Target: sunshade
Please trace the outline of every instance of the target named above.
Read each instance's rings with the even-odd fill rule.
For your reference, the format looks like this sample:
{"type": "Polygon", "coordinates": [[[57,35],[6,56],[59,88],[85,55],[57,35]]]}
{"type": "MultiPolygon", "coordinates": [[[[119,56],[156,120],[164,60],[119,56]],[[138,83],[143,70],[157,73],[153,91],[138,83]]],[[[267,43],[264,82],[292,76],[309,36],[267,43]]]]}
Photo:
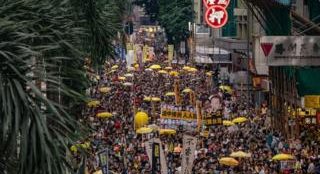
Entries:
{"type": "Polygon", "coordinates": [[[295,157],[289,154],[279,153],[281,154],[278,154],[272,157],[272,160],[284,161],[287,160],[293,160],[294,158],[295,157]]]}
{"type": "Polygon", "coordinates": [[[100,112],[102,113],[98,113],[96,116],[100,118],[107,118],[112,117],[112,113],[108,112],[100,112]]]}
{"type": "Polygon", "coordinates": [[[196,72],[199,71],[195,68],[190,68],[186,71],[191,72],[196,72]]]}
{"type": "Polygon", "coordinates": [[[129,73],[128,73],[123,76],[125,77],[133,77],[133,74],[129,73]]]}
{"type": "Polygon", "coordinates": [[[188,71],[191,67],[187,66],[185,66],[181,69],[188,71]]]}
{"type": "Polygon", "coordinates": [[[230,157],[243,158],[247,158],[251,157],[251,154],[250,153],[246,153],[242,151],[236,151],[238,152],[234,152],[230,154],[230,157]]]}
{"type": "Polygon", "coordinates": [[[159,132],[161,135],[171,135],[176,134],[176,130],[172,129],[160,129],[159,132]]]}
{"type": "Polygon", "coordinates": [[[152,96],[151,101],[157,102],[160,102],[162,100],[158,97],[153,97],[152,96]]]}
{"type": "Polygon", "coordinates": [[[157,130],[161,128],[159,126],[155,124],[150,124],[152,125],[148,125],[148,128],[152,128],[150,129],[157,130]]]}
{"type": "Polygon", "coordinates": [[[111,67],[112,70],[117,69],[118,69],[119,66],[117,65],[115,65],[111,67]]]}
{"type": "Polygon", "coordinates": [[[238,117],[234,119],[231,121],[234,123],[242,123],[248,120],[247,118],[243,117],[238,117]]]}
{"type": "Polygon", "coordinates": [[[99,88],[99,91],[102,93],[106,93],[110,92],[111,88],[105,87],[101,87],[103,88],[99,88]]]}
{"type": "Polygon", "coordinates": [[[151,101],[151,97],[145,96],[143,100],[146,101],[151,101]]]}
{"type": "Polygon", "coordinates": [[[117,78],[120,80],[126,80],[126,77],[120,76],[117,78]]]}
{"type": "Polygon", "coordinates": [[[128,67],[127,70],[130,71],[134,71],[136,69],[133,67],[128,67]]]}
{"type": "Polygon", "coordinates": [[[175,71],[171,71],[170,70],[169,75],[174,76],[179,76],[179,72],[175,71]]]}
{"type": "Polygon", "coordinates": [[[138,134],[147,134],[152,132],[154,130],[152,128],[144,127],[140,128],[135,132],[138,134]]]}
{"type": "Polygon", "coordinates": [[[229,166],[236,166],[240,163],[235,159],[230,157],[222,157],[224,158],[219,159],[219,163],[222,164],[229,166]]]}
{"type": "Polygon", "coordinates": [[[126,82],[122,84],[125,86],[132,86],[133,84],[129,82],[126,82]]]}
{"type": "Polygon", "coordinates": [[[158,70],[158,73],[163,74],[168,74],[168,72],[164,70],[160,70],[159,72],[158,70]]]}
{"type": "Polygon", "coordinates": [[[164,95],[167,96],[175,96],[175,93],[173,92],[168,92],[164,95]]]}
{"type": "Polygon", "coordinates": [[[168,70],[172,70],[172,67],[166,67],[163,69],[168,70]]]}
{"type": "Polygon", "coordinates": [[[208,76],[212,76],[212,72],[207,72],[206,75],[208,76]]]}
{"type": "Polygon", "coordinates": [[[188,88],[185,89],[181,92],[185,93],[189,93],[192,92],[192,89],[188,88]]]}
{"type": "Polygon", "coordinates": [[[236,124],[231,121],[225,120],[223,120],[223,125],[228,126],[232,126],[236,124]]]}
{"type": "Polygon", "coordinates": [[[100,105],[100,101],[96,100],[92,100],[88,102],[87,105],[89,107],[96,107],[100,105]]]}
{"type": "Polygon", "coordinates": [[[148,68],[146,69],[144,70],[146,71],[154,71],[152,69],[148,68]]]}
{"type": "Polygon", "coordinates": [[[161,69],[161,66],[157,64],[155,64],[149,67],[151,69],[161,69]]]}
{"type": "Polygon", "coordinates": [[[218,89],[220,89],[228,93],[232,93],[232,88],[230,86],[222,85],[218,87],[220,88],[218,89]]]}

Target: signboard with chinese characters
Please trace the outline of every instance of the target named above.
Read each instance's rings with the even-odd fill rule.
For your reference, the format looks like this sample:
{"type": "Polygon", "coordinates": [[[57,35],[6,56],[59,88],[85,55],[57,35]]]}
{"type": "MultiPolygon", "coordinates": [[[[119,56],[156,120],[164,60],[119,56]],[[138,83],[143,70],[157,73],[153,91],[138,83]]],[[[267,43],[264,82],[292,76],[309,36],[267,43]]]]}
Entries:
{"type": "Polygon", "coordinates": [[[304,96],[304,106],[307,108],[320,108],[320,95],[308,95],[304,96]]]}
{"type": "Polygon", "coordinates": [[[182,158],[182,162],[181,173],[186,174],[192,174],[192,170],[194,158],[195,157],[194,155],[196,148],[197,142],[197,138],[193,136],[185,135],[183,137],[183,143],[182,158]]]}
{"type": "Polygon", "coordinates": [[[267,64],[270,66],[316,66],[320,65],[320,36],[264,36],[260,38],[260,50],[258,50],[256,56],[261,56],[267,58],[267,64]]]}
{"type": "Polygon", "coordinates": [[[228,14],[225,8],[221,6],[215,5],[212,6],[206,10],[205,16],[205,20],[208,25],[213,28],[217,29],[222,27],[227,23],[228,19],[228,14]]]}
{"type": "Polygon", "coordinates": [[[152,146],[152,174],[156,174],[160,173],[161,169],[160,158],[160,145],[161,144],[157,143],[154,142],[152,146]]]}
{"type": "Polygon", "coordinates": [[[230,1],[231,0],[203,0],[203,4],[208,8],[212,7],[213,5],[217,5],[221,6],[225,8],[229,5],[230,1]]]}

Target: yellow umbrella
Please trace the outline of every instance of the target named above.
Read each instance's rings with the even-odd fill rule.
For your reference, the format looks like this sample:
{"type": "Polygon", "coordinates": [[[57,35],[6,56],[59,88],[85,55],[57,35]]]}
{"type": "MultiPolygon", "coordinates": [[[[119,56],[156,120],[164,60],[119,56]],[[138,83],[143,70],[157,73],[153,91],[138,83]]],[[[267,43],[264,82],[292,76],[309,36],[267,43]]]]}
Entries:
{"type": "Polygon", "coordinates": [[[164,70],[160,70],[159,72],[158,70],[158,73],[163,74],[168,74],[168,72],[164,70]]]}
{"type": "Polygon", "coordinates": [[[96,171],[92,174],[103,174],[102,170],[97,170],[99,171],[96,171]]]}
{"type": "Polygon", "coordinates": [[[113,70],[109,71],[109,73],[117,72],[115,71],[117,70],[113,70]]]}
{"type": "Polygon", "coordinates": [[[230,155],[230,157],[243,158],[247,158],[251,157],[251,154],[243,152],[244,151],[239,151],[235,152],[232,152],[230,155]]]}
{"type": "Polygon", "coordinates": [[[168,70],[172,70],[172,67],[166,67],[163,69],[168,70]]]}
{"type": "Polygon", "coordinates": [[[185,66],[181,69],[188,71],[191,67],[187,66],[185,66]]]}
{"type": "Polygon", "coordinates": [[[151,97],[145,96],[143,100],[146,101],[151,101],[151,97]]]}
{"type": "Polygon", "coordinates": [[[173,92],[168,92],[164,95],[167,96],[175,96],[175,93],[173,92]]]}
{"type": "Polygon", "coordinates": [[[130,71],[134,71],[136,69],[133,67],[128,67],[127,70],[130,71]]]}
{"type": "Polygon", "coordinates": [[[133,84],[129,82],[126,82],[122,84],[125,86],[132,86],[133,84]]]}
{"type": "Polygon", "coordinates": [[[247,118],[243,117],[238,117],[234,119],[231,121],[234,123],[242,123],[248,120],[247,118]]]}
{"type": "Polygon", "coordinates": [[[287,160],[293,160],[294,158],[295,157],[289,154],[285,154],[281,153],[279,154],[278,154],[272,157],[272,160],[284,161],[287,160]]]}
{"type": "Polygon", "coordinates": [[[218,87],[220,88],[218,89],[220,89],[227,92],[228,93],[232,93],[232,88],[230,86],[222,85],[218,87]]]}
{"type": "Polygon", "coordinates": [[[155,124],[150,124],[152,125],[148,125],[148,128],[152,128],[150,129],[157,130],[161,128],[159,126],[155,124]]]}
{"type": "Polygon", "coordinates": [[[175,71],[171,71],[170,70],[169,75],[174,76],[179,76],[179,72],[175,71]]]}
{"type": "Polygon", "coordinates": [[[196,72],[199,71],[195,68],[190,68],[186,71],[191,72],[196,72]]]}
{"type": "Polygon", "coordinates": [[[144,127],[140,128],[135,132],[138,134],[147,134],[152,132],[154,130],[152,128],[144,127]]]}
{"type": "Polygon", "coordinates": [[[120,80],[126,80],[126,77],[120,76],[117,78],[120,80]]]}
{"type": "Polygon", "coordinates": [[[96,100],[93,100],[87,103],[88,108],[89,107],[96,107],[100,105],[100,101],[96,100]]]}
{"type": "Polygon", "coordinates": [[[212,72],[207,72],[206,75],[208,76],[212,76],[212,72]]]}
{"type": "Polygon", "coordinates": [[[73,152],[77,152],[77,148],[76,145],[72,145],[70,148],[71,151],[73,152]]]}
{"type": "Polygon", "coordinates": [[[188,88],[185,89],[181,92],[185,93],[189,93],[192,92],[192,89],[188,88]]]}
{"type": "Polygon", "coordinates": [[[137,129],[144,126],[148,124],[148,120],[149,120],[147,113],[143,112],[137,112],[135,115],[134,121],[135,125],[136,130],[137,129]]]}
{"type": "Polygon", "coordinates": [[[112,70],[117,69],[118,69],[119,66],[117,65],[115,65],[111,67],[112,70]]]}
{"type": "Polygon", "coordinates": [[[151,69],[161,69],[161,66],[157,64],[155,64],[149,67],[151,69]]]}
{"type": "Polygon", "coordinates": [[[111,88],[105,87],[101,87],[103,88],[99,88],[99,91],[102,93],[106,93],[110,92],[111,88]]]}
{"type": "Polygon", "coordinates": [[[235,159],[230,157],[222,157],[224,158],[219,159],[219,163],[222,164],[229,166],[236,166],[240,163],[235,159]]]}
{"type": "Polygon", "coordinates": [[[82,144],[79,145],[84,149],[88,149],[90,147],[91,143],[90,142],[86,142],[82,144]]]}
{"type": "Polygon", "coordinates": [[[160,129],[159,131],[160,135],[172,135],[176,134],[176,130],[172,129],[160,129]]]}
{"type": "Polygon", "coordinates": [[[158,97],[153,97],[152,96],[151,101],[156,102],[160,102],[162,100],[158,97]]]}
{"type": "Polygon", "coordinates": [[[123,76],[125,77],[133,77],[133,74],[129,73],[128,73],[123,76]]]}
{"type": "Polygon", "coordinates": [[[135,64],[134,67],[135,68],[139,68],[139,64],[135,64]]]}
{"type": "Polygon", "coordinates": [[[107,118],[112,117],[112,113],[108,112],[100,112],[102,113],[97,113],[97,115],[96,116],[100,118],[107,118]]]}
{"type": "Polygon", "coordinates": [[[231,121],[225,120],[223,120],[223,125],[228,126],[232,126],[236,124],[231,121]]]}

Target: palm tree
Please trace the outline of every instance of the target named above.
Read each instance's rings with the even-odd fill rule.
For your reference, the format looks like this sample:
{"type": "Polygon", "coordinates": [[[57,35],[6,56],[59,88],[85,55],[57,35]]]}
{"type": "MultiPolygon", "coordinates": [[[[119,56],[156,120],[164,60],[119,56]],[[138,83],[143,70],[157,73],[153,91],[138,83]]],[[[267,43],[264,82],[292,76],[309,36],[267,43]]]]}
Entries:
{"type": "Polygon", "coordinates": [[[71,167],[66,158],[66,151],[70,143],[79,138],[76,133],[80,126],[71,110],[84,100],[83,92],[86,87],[86,78],[84,74],[82,56],[87,55],[92,57],[95,62],[99,63],[103,62],[107,54],[112,55],[112,39],[120,28],[121,18],[114,15],[111,9],[122,8],[115,0],[101,0],[97,1],[89,0],[85,7],[91,7],[85,11],[79,11],[73,0],[0,0],[0,110],[0,173],[44,174],[61,174],[71,167]],[[82,18],[84,14],[87,18],[82,18]]]}

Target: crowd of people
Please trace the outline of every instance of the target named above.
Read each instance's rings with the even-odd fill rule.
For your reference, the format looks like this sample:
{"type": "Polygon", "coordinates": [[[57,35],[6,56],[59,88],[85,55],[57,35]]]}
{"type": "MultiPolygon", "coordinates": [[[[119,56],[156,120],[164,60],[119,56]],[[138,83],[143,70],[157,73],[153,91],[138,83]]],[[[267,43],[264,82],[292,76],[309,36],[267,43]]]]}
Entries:
{"type": "MultiPolygon", "coordinates": [[[[87,150],[89,155],[87,162],[88,172],[92,173],[100,169],[97,152],[103,149],[108,149],[110,155],[108,163],[110,172],[133,174],[151,173],[151,167],[145,146],[145,141],[153,137],[159,137],[165,150],[166,161],[171,163],[172,173],[178,173],[181,169],[181,150],[175,150],[183,147],[182,137],[185,130],[177,130],[176,134],[168,135],[161,135],[156,131],[149,134],[137,134],[134,122],[134,116],[137,111],[145,111],[150,117],[149,123],[161,127],[160,122],[161,106],[166,104],[175,105],[175,97],[165,96],[167,92],[174,91],[175,80],[179,82],[179,91],[188,88],[195,92],[195,98],[205,106],[210,107],[212,96],[218,97],[221,102],[218,109],[223,113],[223,119],[230,120],[236,116],[245,116],[248,121],[230,126],[222,125],[202,126],[202,129],[209,132],[208,136],[201,136],[196,130],[188,133],[198,137],[198,141],[195,153],[195,159],[193,163],[193,174],[216,174],[227,173],[256,174],[291,173],[315,174],[320,173],[320,163],[319,144],[315,141],[307,139],[303,135],[296,139],[286,139],[284,135],[271,129],[270,120],[265,107],[256,109],[247,104],[235,95],[236,91],[232,93],[219,89],[219,84],[212,83],[212,77],[205,68],[199,68],[191,73],[183,70],[184,65],[170,65],[167,71],[175,71],[180,74],[161,73],[157,70],[148,68],[154,64],[159,64],[163,70],[170,64],[165,61],[166,57],[164,53],[158,55],[150,62],[145,62],[141,65],[137,64],[128,66],[125,61],[110,61],[105,64],[105,68],[98,78],[94,75],[92,86],[88,94],[93,99],[100,101],[100,106],[92,108],[86,108],[86,121],[95,132],[82,142],[90,142],[90,146],[87,150]],[[245,158],[238,158],[239,166],[229,166],[219,163],[220,157],[226,157],[237,151],[242,151],[251,155],[245,158]],[[273,155],[284,153],[294,155],[294,160],[283,161],[272,160],[273,155]],[[143,99],[147,96],[159,97],[161,102],[152,103],[143,99]],[[113,117],[101,118],[96,116],[100,112],[111,112],[113,117]],[[108,91],[100,92],[101,87],[107,87],[108,91]],[[173,144],[173,151],[168,145],[173,144]],[[127,76],[124,74],[133,74],[127,76]]],[[[195,109],[187,94],[180,93],[181,97],[180,107],[185,108],[189,107],[195,109]]],[[[78,157],[79,153],[74,152],[74,158],[78,157]]]]}

